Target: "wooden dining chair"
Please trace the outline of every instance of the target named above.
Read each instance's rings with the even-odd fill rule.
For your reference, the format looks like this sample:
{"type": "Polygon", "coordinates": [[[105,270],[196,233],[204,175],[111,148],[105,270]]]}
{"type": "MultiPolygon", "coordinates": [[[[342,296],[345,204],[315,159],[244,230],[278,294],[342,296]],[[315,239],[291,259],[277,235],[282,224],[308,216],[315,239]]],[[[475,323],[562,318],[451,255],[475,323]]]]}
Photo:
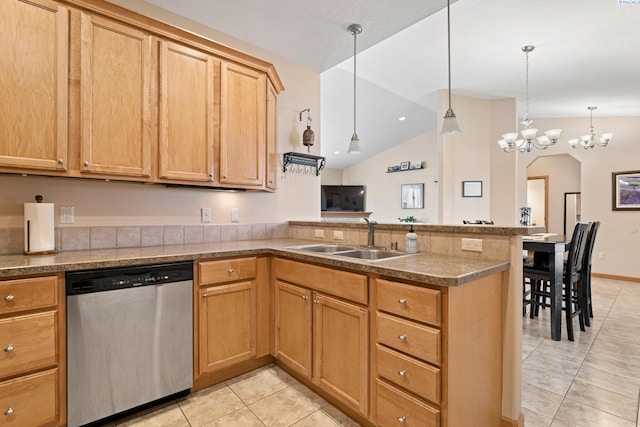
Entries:
{"type": "MultiPolygon", "coordinates": [[[[582,248],[586,241],[585,235],[591,224],[577,223],[574,229],[563,274],[563,297],[568,339],[574,342],[573,317],[578,317],[581,332],[585,330],[585,294],[583,290],[583,281],[580,272],[586,251],[582,248]]],[[[551,288],[548,269],[535,265],[524,264],[523,269],[523,281],[528,280],[532,282],[532,290],[530,314],[532,318],[538,315],[540,307],[549,307],[551,296],[551,288]]]]}

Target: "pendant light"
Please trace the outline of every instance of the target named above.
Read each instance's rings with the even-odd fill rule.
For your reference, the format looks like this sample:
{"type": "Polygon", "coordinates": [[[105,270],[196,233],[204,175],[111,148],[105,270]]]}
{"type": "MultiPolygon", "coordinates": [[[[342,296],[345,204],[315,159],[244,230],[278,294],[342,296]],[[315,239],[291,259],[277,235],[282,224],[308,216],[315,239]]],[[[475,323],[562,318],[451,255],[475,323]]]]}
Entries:
{"type": "Polygon", "coordinates": [[[590,120],[589,133],[583,135],[578,139],[572,139],[568,141],[571,147],[576,148],[582,148],[587,149],[592,148],[597,145],[602,147],[606,147],[612,138],[614,133],[610,132],[606,132],[601,134],[598,139],[594,131],[593,120],[593,111],[597,109],[597,106],[590,106],[586,108],[590,111],[590,120]]]}
{"type": "Polygon", "coordinates": [[[448,108],[444,117],[441,132],[443,134],[453,135],[462,132],[458,123],[457,118],[451,106],[451,53],[450,30],[450,0],[447,0],[447,26],[448,48],[448,108]]]}
{"type": "Polygon", "coordinates": [[[348,27],[349,34],[350,32],[354,38],[354,68],[353,73],[354,85],[353,84],[354,91],[353,96],[354,102],[353,100],[354,130],[347,152],[351,154],[360,154],[360,141],[356,132],[356,41],[357,35],[361,33],[363,29],[361,25],[357,24],[353,24],[348,27]]]}

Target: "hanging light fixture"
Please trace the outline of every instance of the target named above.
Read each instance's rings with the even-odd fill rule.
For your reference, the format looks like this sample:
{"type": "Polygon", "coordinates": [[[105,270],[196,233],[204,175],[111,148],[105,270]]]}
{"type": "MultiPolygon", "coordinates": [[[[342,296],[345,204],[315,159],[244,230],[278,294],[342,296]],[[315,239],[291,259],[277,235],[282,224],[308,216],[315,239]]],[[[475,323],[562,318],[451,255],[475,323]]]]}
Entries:
{"type": "Polygon", "coordinates": [[[521,123],[524,127],[520,133],[516,132],[504,134],[501,139],[497,142],[504,152],[518,151],[523,152],[531,152],[533,147],[543,150],[557,142],[562,129],[552,129],[545,131],[545,135],[536,138],[538,129],[531,128],[533,121],[529,119],[529,53],[535,49],[536,46],[528,45],[521,48],[526,56],[526,78],[525,82],[526,94],[526,107],[525,114],[521,123]],[[521,134],[522,138],[518,139],[521,134]]]}
{"type": "Polygon", "coordinates": [[[353,101],[354,131],[350,141],[349,147],[347,152],[351,154],[360,154],[360,141],[356,132],[356,39],[358,34],[362,33],[362,26],[358,24],[353,24],[348,27],[349,34],[350,32],[354,38],[354,59],[353,63],[354,67],[353,74],[354,83],[353,86],[354,90],[353,97],[353,101]]]}
{"type": "Polygon", "coordinates": [[[457,118],[451,106],[451,53],[450,30],[450,1],[447,0],[447,25],[448,47],[448,108],[444,117],[441,132],[441,134],[453,135],[462,132],[458,123],[457,118]]]}
{"type": "Polygon", "coordinates": [[[596,139],[596,136],[594,132],[593,121],[593,111],[598,108],[595,106],[586,107],[590,110],[590,122],[589,133],[583,135],[578,139],[572,139],[567,142],[574,148],[579,148],[581,147],[585,149],[592,148],[597,145],[602,147],[606,147],[612,138],[613,134],[612,132],[608,132],[602,133],[599,139],[596,139]]]}

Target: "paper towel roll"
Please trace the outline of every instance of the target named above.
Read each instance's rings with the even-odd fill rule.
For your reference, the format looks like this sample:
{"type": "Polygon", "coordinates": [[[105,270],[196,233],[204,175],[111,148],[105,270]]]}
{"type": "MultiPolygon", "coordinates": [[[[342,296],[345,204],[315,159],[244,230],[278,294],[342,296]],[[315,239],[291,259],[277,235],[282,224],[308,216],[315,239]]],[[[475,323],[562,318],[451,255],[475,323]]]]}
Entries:
{"type": "Polygon", "coordinates": [[[24,240],[25,244],[24,249],[25,253],[33,253],[51,251],[55,250],[54,212],[54,203],[24,203],[24,240]]]}

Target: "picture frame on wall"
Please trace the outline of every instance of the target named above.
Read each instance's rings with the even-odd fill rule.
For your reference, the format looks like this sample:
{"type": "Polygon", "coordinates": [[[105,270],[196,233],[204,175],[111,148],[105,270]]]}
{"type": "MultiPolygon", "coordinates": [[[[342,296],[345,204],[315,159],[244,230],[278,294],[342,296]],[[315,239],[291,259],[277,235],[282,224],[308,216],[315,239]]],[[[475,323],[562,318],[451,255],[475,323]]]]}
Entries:
{"type": "Polygon", "coordinates": [[[482,181],[462,181],[462,197],[482,197],[482,181]]]}
{"type": "Polygon", "coordinates": [[[640,210],[640,170],[634,171],[612,172],[612,210],[617,211],[625,211],[640,210]]]}
{"type": "Polygon", "coordinates": [[[410,162],[406,161],[400,163],[400,170],[409,170],[410,166],[410,162]]]}

